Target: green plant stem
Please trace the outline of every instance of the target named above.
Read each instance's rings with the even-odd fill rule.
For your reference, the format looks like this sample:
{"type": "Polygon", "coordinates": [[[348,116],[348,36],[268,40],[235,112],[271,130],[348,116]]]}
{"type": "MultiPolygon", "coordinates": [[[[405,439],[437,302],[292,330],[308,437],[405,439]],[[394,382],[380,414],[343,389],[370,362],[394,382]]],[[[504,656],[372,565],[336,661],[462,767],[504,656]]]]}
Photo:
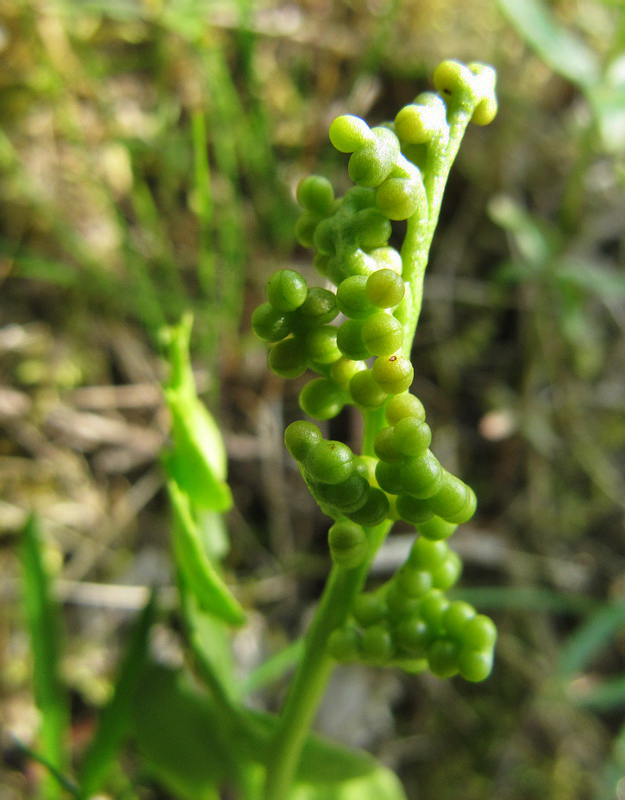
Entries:
{"type": "Polygon", "coordinates": [[[385,425],[385,418],[384,416],[385,408],[383,405],[381,408],[363,413],[364,425],[362,447],[361,451],[362,455],[370,456],[374,456],[374,440],[377,433],[385,425]]]}
{"type": "Polygon", "coordinates": [[[474,110],[461,108],[454,111],[449,120],[450,134],[446,141],[433,142],[424,173],[424,183],[428,204],[427,219],[421,210],[417,210],[407,221],[407,230],[401,250],[402,266],[402,275],[409,288],[406,300],[396,315],[404,325],[404,356],[409,358],[422,306],[424,277],[431,245],[439,218],[444,192],[451,167],[457,154],[464,134],[474,110]]]}
{"type": "MultiPolygon", "coordinates": [[[[82,797],[80,788],[71,780],[64,775],[48,758],[32,749],[15,736],[10,736],[11,740],[15,746],[30,758],[36,761],[46,768],[49,774],[63,790],[76,798],[82,797]]],[[[52,790],[48,790],[46,797],[52,797],[52,790]]]]}
{"type": "Polygon", "coordinates": [[[202,315],[205,319],[206,330],[204,334],[204,353],[209,356],[214,356],[217,343],[216,309],[217,311],[215,253],[213,231],[213,201],[210,165],[208,157],[206,120],[203,110],[194,110],[191,123],[194,175],[194,206],[198,224],[198,279],[204,301],[212,313],[202,315]]]}
{"type": "Polygon", "coordinates": [[[286,800],[296,772],[301,751],[335,663],[327,652],[327,642],[332,631],[344,622],[358,593],[362,587],[372,558],[390,530],[392,523],[387,521],[375,528],[368,529],[371,546],[371,558],[363,565],[350,569],[334,566],[329,577],[311,625],[306,636],[304,654],[291,684],[281,717],[281,722],[272,747],[264,793],[265,800],[286,800]]]}

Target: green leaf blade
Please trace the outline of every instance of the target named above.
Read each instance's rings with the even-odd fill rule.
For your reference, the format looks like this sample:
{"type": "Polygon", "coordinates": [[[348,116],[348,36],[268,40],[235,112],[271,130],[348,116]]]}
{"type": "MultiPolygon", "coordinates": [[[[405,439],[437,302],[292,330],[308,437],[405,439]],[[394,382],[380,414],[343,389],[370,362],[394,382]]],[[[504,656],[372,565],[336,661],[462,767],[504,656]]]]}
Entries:
{"type": "MultiPolygon", "coordinates": [[[[334,784],[363,778],[374,773],[380,764],[366,752],[352,749],[334,742],[314,733],[310,733],[307,738],[303,747],[295,778],[297,782],[309,784],[334,784]]],[[[242,726],[239,737],[240,747],[249,759],[266,765],[271,755],[271,749],[280,720],[274,715],[264,712],[245,710],[241,715],[242,726]]]]}
{"type": "Polygon", "coordinates": [[[585,43],[582,39],[558,23],[545,4],[539,0],[498,0],[499,6],[504,14],[517,30],[522,37],[537,53],[542,60],[555,72],[585,91],[589,91],[599,83],[601,70],[599,61],[595,53],[585,43]]]}
{"type": "Polygon", "coordinates": [[[337,784],[321,785],[301,785],[296,787],[291,794],[289,800],[406,800],[406,796],[398,777],[389,769],[380,764],[368,775],[337,784]]]}
{"type": "Polygon", "coordinates": [[[155,598],[152,596],[138,619],[125,655],[120,666],[113,697],[101,713],[95,735],[86,752],[81,765],[80,782],[83,795],[87,797],[96,794],[105,780],[110,768],[132,725],[132,701],[146,662],[149,633],[155,618],[155,598]]]}
{"type": "Polygon", "coordinates": [[[218,785],[234,774],[233,755],[236,751],[236,743],[228,741],[214,707],[205,699],[182,686],[179,673],[168,668],[152,665],[144,672],[134,699],[135,734],[139,750],[150,772],[181,800],[219,800],[218,785]]]}
{"type": "Polygon", "coordinates": [[[170,481],[168,487],[175,518],[173,529],[173,547],[177,564],[187,587],[194,595],[199,605],[203,610],[232,625],[239,626],[245,622],[245,612],[226,585],[215,567],[209,559],[204,549],[195,523],[192,517],[188,498],[175,483],[170,481]]]}
{"type": "Polygon", "coordinates": [[[236,703],[239,695],[236,665],[232,653],[230,631],[223,621],[202,611],[193,595],[181,585],[181,608],[186,624],[188,640],[198,674],[203,678],[208,688],[214,693],[219,692],[225,704],[230,708],[236,703]]]}
{"type": "Polygon", "coordinates": [[[625,623],[625,602],[608,604],[591,615],[569,638],[567,643],[561,652],[558,667],[558,674],[564,678],[569,678],[586,670],[594,657],[614,638],[625,623]]]}
{"type": "Polygon", "coordinates": [[[189,353],[192,322],[192,315],[186,314],[178,325],[165,329],[162,335],[168,346],[170,375],[164,391],[172,422],[172,448],[164,459],[164,465],[169,475],[191,498],[195,504],[204,509],[220,512],[228,510],[232,505],[232,496],[226,480],[227,466],[226,452],[220,430],[214,418],[198,398],[189,353]]]}
{"type": "Polygon", "coordinates": [[[571,286],[604,300],[608,301],[625,297],[625,275],[601,264],[568,258],[558,264],[557,277],[563,286],[571,286]]]}
{"type": "Polygon", "coordinates": [[[596,712],[608,712],[625,706],[625,675],[618,676],[599,681],[591,681],[580,686],[576,685],[572,687],[569,693],[575,705],[585,709],[590,709],[596,712]]]}
{"type": "MultiPolygon", "coordinates": [[[[222,782],[231,786],[244,774],[260,777],[269,757],[279,718],[269,713],[240,708],[234,718],[225,717],[215,702],[184,683],[184,672],[153,665],[149,667],[141,681],[134,704],[137,742],[150,770],[185,799],[198,800],[222,782]]],[[[295,780],[302,788],[302,797],[327,797],[351,800],[361,797],[379,800],[405,800],[399,782],[368,753],[343,746],[316,734],[309,734],[304,745],[295,780]]]]}
{"type": "Polygon", "coordinates": [[[172,418],[172,431],[173,449],[166,456],[164,461],[167,472],[200,508],[221,512],[227,511],[232,505],[232,496],[228,485],[219,475],[220,471],[225,477],[225,470],[219,463],[215,463],[218,451],[223,448],[219,432],[204,406],[198,400],[181,397],[170,391],[166,390],[165,394],[172,418]]]}
{"type": "MultiPolygon", "coordinates": [[[[42,534],[38,518],[34,514],[29,517],[22,532],[21,543],[21,558],[23,569],[24,603],[33,656],[33,689],[37,706],[41,714],[41,746],[43,758],[60,772],[64,772],[67,762],[67,747],[69,724],[69,709],[66,695],[59,676],[61,621],[59,608],[52,598],[51,586],[42,557],[42,534]]],[[[56,781],[50,781],[47,789],[51,798],[59,797],[59,787],[56,781]]]]}
{"type": "Polygon", "coordinates": [[[304,651],[304,639],[300,638],[293,641],[282,650],[262,663],[251,672],[243,681],[240,689],[242,696],[248,695],[278,680],[289,670],[295,667],[301,658],[304,651]]]}

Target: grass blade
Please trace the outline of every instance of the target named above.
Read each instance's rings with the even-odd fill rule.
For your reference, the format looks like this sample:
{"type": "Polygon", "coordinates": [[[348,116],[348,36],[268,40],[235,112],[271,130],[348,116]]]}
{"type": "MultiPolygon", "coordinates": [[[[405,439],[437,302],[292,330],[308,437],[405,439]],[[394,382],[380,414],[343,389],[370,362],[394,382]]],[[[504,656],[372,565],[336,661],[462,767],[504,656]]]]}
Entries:
{"type": "Polygon", "coordinates": [[[569,677],[585,670],[597,653],[611,641],[622,628],[625,623],[625,603],[615,603],[604,606],[594,614],[571,635],[561,653],[558,668],[559,674],[564,677],[569,677]]]}
{"type": "Polygon", "coordinates": [[[192,651],[194,664],[199,675],[203,679],[224,712],[228,712],[233,709],[238,697],[237,672],[232,653],[230,632],[224,622],[202,611],[193,595],[181,584],[181,606],[186,625],[188,640],[192,651]]]}
{"type": "MultiPolygon", "coordinates": [[[[50,775],[58,784],[58,786],[74,797],[81,798],[81,793],[79,787],[58,770],[52,763],[41,754],[33,750],[26,744],[16,737],[11,737],[12,743],[30,758],[43,766],[48,771],[50,775]]],[[[46,794],[46,797],[51,797],[51,794],[46,794]]]]}
{"type": "Polygon", "coordinates": [[[550,12],[546,4],[537,0],[499,0],[499,7],[519,33],[553,71],[580,87],[586,90],[599,84],[600,74],[600,64],[597,56],[581,39],[559,23],[550,12]]]}
{"type": "Polygon", "coordinates": [[[288,645],[283,649],[262,663],[245,678],[240,689],[241,695],[245,696],[277,681],[287,672],[296,666],[303,652],[304,646],[304,638],[299,638],[288,645]]]}
{"type": "Polygon", "coordinates": [[[195,110],[191,118],[194,174],[194,186],[192,207],[196,215],[198,227],[198,280],[206,310],[202,315],[202,322],[205,329],[205,355],[214,355],[218,337],[217,312],[218,308],[217,297],[216,271],[213,229],[213,205],[211,173],[208,155],[206,122],[203,110],[195,110]]]}
{"type": "MultiPolygon", "coordinates": [[[[23,569],[24,603],[33,656],[33,689],[36,703],[41,715],[40,746],[42,763],[46,763],[60,773],[64,772],[67,762],[66,750],[69,719],[67,699],[59,677],[60,641],[61,626],[59,608],[52,598],[48,576],[42,559],[41,531],[38,518],[33,514],[28,519],[22,533],[21,544],[21,558],[23,569]]],[[[55,780],[49,780],[45,797],[59,798],[59,786],[55,780]]]]}
{"type": "Polygon", "coordinates": [[[584,615],[595,610],[596,606],[593,601],[584,596],[569,594],[533,587],[466,587],[454,592],[454,597],[467,601],[482,609],[532,611],[537,611],[547,613],[559,613],[584,615]]]}
{"type": "Polygon", "coordinates": [[[625,706],[625,674],[612,678],[587,684],[584,680],[582,685],[572,687],[571,696],[576,706],[600,712],[610,711],[625,706]]]}
{"type": "Polygon", "coordinates": [[[139,751],[149,772],[178,797],[188,800],[219,800],[218,785],[236,772],[236,742],[230,740],[213,705],[204,697],[188,690],[183,684],[181,673],[159,666],[147,666],[133,701],[135,732],[139,751]]]}

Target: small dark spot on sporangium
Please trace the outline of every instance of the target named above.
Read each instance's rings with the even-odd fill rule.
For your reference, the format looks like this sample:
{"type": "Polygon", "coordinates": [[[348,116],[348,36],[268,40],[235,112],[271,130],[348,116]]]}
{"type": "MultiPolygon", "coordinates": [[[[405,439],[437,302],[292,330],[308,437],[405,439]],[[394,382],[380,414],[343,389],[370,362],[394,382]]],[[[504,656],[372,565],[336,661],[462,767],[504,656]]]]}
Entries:
{"type": "Polygon", "coordinates": [[[389,359],[390,362],[393,362],[397,360],[397,356],[391,356],[389,359]]]}

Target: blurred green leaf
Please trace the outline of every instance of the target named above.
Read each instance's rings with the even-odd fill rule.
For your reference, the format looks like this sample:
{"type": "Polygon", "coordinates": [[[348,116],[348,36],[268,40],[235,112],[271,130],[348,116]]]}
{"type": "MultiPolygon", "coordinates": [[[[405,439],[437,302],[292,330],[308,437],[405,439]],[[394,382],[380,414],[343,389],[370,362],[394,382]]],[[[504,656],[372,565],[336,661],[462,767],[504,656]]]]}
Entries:
{"type": "Polygon", "coordinates": [[[547,230],[542,222],[531,216],[523,206],[511,197],[504,195],[498,195],[490,201],[488,211],[492,220],[513,236],[514,241],[525,267],[530,273],[543,267],[557,249],[557,241],[555,231],[547,230]]]}
{"type": "Polygon", "coordinates": [[[615,796],[619,800],[617,792],[618,786],[621,782],[625,773],[625,725],[618,732],[613,741],[611,753],[604,767],[596,797],[596,800],[614,800],[615,796]]]}
{"type": "Polygon", "coordinates": [[[232,505],[232,496],[228,485],[218,477],[208,456],[211,438],[216,443],[218,430],[214,428],[206,410],[199,402],[187,402],[167,390],[164,394],[172,416],[172,431],[173,449],[164,456],[163,462],[167,472],[198,506],[220,512],[228,510],[232,505]]]}
{"type": "Polygon", "coordinates": [[[194,595],[181,585],[181,604],[188,634],[189,641],[198,671],[211,689],[219,691],[230,705],[235,702],[239,694],[236,667],[232,656],[230,632],[223,621],[203,612],[194,595]]]}
{"type": "Polygon", "coordinates": [[[243,609],[231,593],[208,556],[200,538],[196,524],[192,517],[188,496],[183,493],[174,482],[168,481],[168,488],[174,514],[174,522],[172,534],[173,548],[176,562],[186,586],[194,595],[198,604],[203,610],[232,625],[241,625],[246,621],[243,609]]]}
{"type": "Polygon", "coordinates": [[[602,649],[608,645],[625,624],[625,603],[615,603],[604,606],[595,613],[570,636],[560,655],[557,672],[561,677],[568,677],[582,672],[587,669],[593,659],[602,649]]]}
{"type": "MultiPolygon", "coordinates": [[[[203,792],[241,772],[243,762],[264,766],[267,762],[279,720],[275,715],[241,708],[234,719],[226,719],[217,711],[217,705],[184,683],[184,673],[152,665],[141,680],[135,705],[137,737],[140,750],[151,766],[169,787],[174,787],[190,800],[204,797],[203,792]]],[[[309,734],[304,745],[296,777],[297,782],[309,785],[335,784],[344,782],[350,784],[378,774],[381,766],[371,755],[339,745],[315,734],[309,734]]],[[[346,794],[346,798],[358,795],[346,794]]]]}
{"type": "MultiPolygon", "coordinates": [[[[81,0],[80,9],[84,14],[100,14],[115,20],[126,22],[133,22],[144,17],[146,13],[144,5],[134,0],[81,0]]],[[[77,8],[73,0],[60,0],[59,5],[59,11],[66,15],[75,16],[77,8]]]]}
{"type": "Polygon", "coordinates": [[[194,379],[189,357],[189,347],[192,323],[192,315],[186,314],[179,325],[168,328],[164,333],[168,346],[170,369],[170,377],[164,389],[165,396],[172,418],[172,450],[164,456],[165,468],[181,489],[200,507],[214,511],[225,511],[233,505],[231,493],[226,481],[226,454],[221,433],[213,417],[197,397],[194,379]]]}
{"type": "Polygon", "coordinates": [[[132,701],[138,685],[139,678],[145,667],[149,633],[155,617],[155,599],[153,595],[138,619],[125,655],[120,666],[113,697],[100,714],[96,731],[82,761],[80,773],[82,793],[88,798],[100,789],[131,727],[132,701]]]}
{"type": "Polygon", "coordinates": [[[570,693],[574,703],[578,706],[596,711],[608,711],[625,706],[625,674],[614,678],[587,682],[582,685],[575,685],[570,693]]]}
{"type": "Polygon", "coordinates": [[[548,590],[530,587],[467,587],[453,591],[453,596],[467,601],[482,609],[536,610],[546,612],[575,613],[583,615],[595,609],[595,602],[583,595],[570,595],[548,590]]]}
{"type": "Polygon", "coordinates": [[[182,800],[219,800],[218,784],[232,776],[235,769],[233,761],[237,750],[236,742],[229,741],[212,704],[206,699],[182,686],[180,673],[167,668],[153,665],[144,672],[134,697],[134,722],[138,748],[150,771],[172,792],[182,800]]]}
{"type": "Polygon", "coordinates": [[[240,690],[242,695],[247,695],[276,681],[297,664],[304,650],[304,639],[300,638],[293,641],[273,656],[269,658],[252,671],[244,680],[240,690]]]}
{"type": "MultiPolygon", "coordinates": [[[[49,580],[43,560],[42,539],[39,519],[33,514],[29,518],[22,532],[21,543],[21,558],[23,569],[24,603],[33,656],[33,688],[36,703],[41,715],[41,729],[40,734],[42,763],[48,763],[60,772],[64,772],[67,762],[67,740],[69,728],[69,711],[67,697],[59,676],[59,667],[61,636],[61,621],[58,605],[52,598],[49,580]]],[[[56,781],[50,781],[47,788],[49,798],[59,797],[59,787],[56,781]]]]}
{"type": "Polygon", "coordinates": [[[202,0],[177,0],[176,3],[167,4],[163,5],[163,23],[171,30],[176,32],[190,41],[200,40],[205,34],[207,23],[206,3],[202,0]]]}
{"type": "Polygon", "coordinates": [[[603,143],[608,152],[615,153],[622,152],[625,147],[625,56],[620,50],[618,55],[606,70],[603,81],[588,97],[598,123],[603,143]]]}
{"type": "MultiPolygon", "coordinates": [[[[310,733],[305,742],[298,765],[296,781],[306,784],[334,784],[342,782],[349,782],[375,774],[379,766],[378,762],[370,755],[364,752],[347,748],[314,733],[310,733]]],[[[246,757],[262,764],[267,764],[270,759],[276,731],[280,722],[279,717],[265,712],[246,710],[240,714],[242,726],[238,736],[239,747],[246,757]]]]}
{"type": "Polygon", "coordinates": [[[79,267],[73,266],[70,259],[67,263],[54,258],[39,255],[24,248],[11,247],[7,240],[0,239],[0,257],[5,258],[11,265],[12,275],[29,280],[42,282],[66,288],[79,289],[88,298],[90,303],[109,305],[113,302],[118,310],[123,301],[120,294],[120,282],[112,275],[102,270],[100,265],[83,263],[79,267]]]}
{"type": "Polygon", "coordinates": [[[616,39],[613,43],[613,51],[617,54],[615,59],[604,69],[597,54],[577,35],[558,23],[546,4],[540,0],[498,0],[501,10],[521,35],[551,69],[578,87],[585,95],[593,113],[604,148],[611,153],[622,152],[625,145],[625,74],[622,50],[616,39]]]}
{"type": "Polygon", "coordinates": [[[13,268],[16,274],[29,280],[42,281],[67,287],[73,287],[80,283],[81,277],[79,271],[65,263],[42,257],[25,255],[18,255],[12,258],[13,268]]]}
{"type": "Polygon", "coordinates": [[[565,259],[557,265],[557,278],[559,282],[570,285],[583,290],[603,299],[616,299],[625,297],[625,274],[610,269],[600,264],[572,259],[565,259]]]}
{"type": "Polygon", "coordinates": [[[223,559],[229,551],[230,545],[225,518],[222,513],[201,508],[195,507],[194,512],[194,517],[198,531],[206,551],[210,559],[215,562],[223,559]]]}
{"type": "Polygon", "coordinates": [[[498,265],[493,275],[493,280],[500,284],[510,284],[523,283],[530,280],[541,277],[543,273],[542,265],[538,264],[534,264],[520,260],[508,260],[498,265]]]}
{"type": "MultiPolygon", "coordinates": [[[[42,765],[48,772],[53,779],[57,782],[58,786],[74,797],[79,798],[83,798],[79,788],[76,784],[60,771],[44,756],[31,748],[15,736],[10,735],[9,738],[12,743],[29,758],[42,765]]],[[[57,796],[49,792],[48,797],[57,796]]]]}
{"type": "Polygon", "coordinates": [[[296,787],[290,796],[289,800],[406,800],[406,796],[398,778],[391,770],[379,764],[375,770],[366,776],[343,782],[338,784],[302,786],[296,787]]]}
{"type": "Polygon", "coordinates": [[[585,90],[595,87],[600,81],[601,66],[598,57],[583,40],[558,22],[547,5],[539,0],[498,0],[499,7],[523,38],[537,53],[544,62],[555,72],[585,90]]]}
{"type": "MultiPolygon", "coordinates": [[[[135,725],[138,747],[150,770],[170,789],[188,800],[214,800],[220,782],[232,784],[233,776],[241,773],[243,762],[259,765],[265,763],[279,719],[269,713],[242,710],[235,725],[231,725],[224,720],[213,703],[185,684],[183,673],[152,664],[143,675],[134,698],[135,725]]],[[[351,750],[311,733],[303,749],[296,780],[305,786],[301,798],[317,797],[308,786],[321,787],[319,797],[368,798],[379,800],[393,800],[403,798],[397,779],[380,766],[368,753],[351,750]],[[324,784],[337,794],[327,794],[324,784]]]]}

